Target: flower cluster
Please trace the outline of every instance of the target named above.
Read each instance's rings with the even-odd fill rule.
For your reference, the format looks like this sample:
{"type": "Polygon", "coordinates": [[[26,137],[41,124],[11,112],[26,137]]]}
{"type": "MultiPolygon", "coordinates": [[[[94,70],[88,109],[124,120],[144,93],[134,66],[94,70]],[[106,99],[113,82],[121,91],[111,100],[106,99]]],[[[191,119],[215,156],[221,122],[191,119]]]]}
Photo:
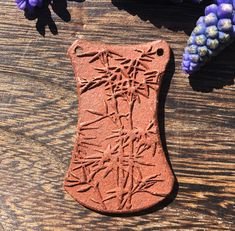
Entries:
{"type": "Polygon", "coordinates": [[[196,71],[203,65],[212,57],[216,55],[225,47],[232,42],[235,36],[235,0],[217,0],[215,4],[210,5],[206,7],[205,12],[205,16],[200,17],[188,41],[188,44],[184,51],[182,67],[186,73],[190,74],[196,71]]]}
{"type": "Polygon", "coordinates": [[[33,12],[35,7],[41,7],[43,4],[43,0],[15,0],[16,3],[19,9],[23,10],[27,10],[29,12],[33,12]]]}

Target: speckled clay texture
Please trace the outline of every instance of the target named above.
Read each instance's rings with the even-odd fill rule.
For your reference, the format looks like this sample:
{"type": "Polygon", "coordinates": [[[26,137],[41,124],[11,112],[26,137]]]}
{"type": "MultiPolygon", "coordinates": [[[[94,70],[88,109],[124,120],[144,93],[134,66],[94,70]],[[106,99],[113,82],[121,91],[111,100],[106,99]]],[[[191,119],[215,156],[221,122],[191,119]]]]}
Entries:
{"type": "Polygon", "coordinates": [[[69,48],[69,55],[71,59],[77,82],[78,100],[78,115],[77,136],[70,165],[67,173],[64,185],[67,192],[81,204],[91,209],[106,213],[130,213],[140,211],[155,205],[164,199],[172,190],[174,178],[165,156],[162,146],[159,132],[157,116],[158,100],[159,91],[166,67],[170,57],[170,49],[166,42],[158,41],[140,45],[124,46],[115,46],[83,41],[77,41],[69,48]]]}

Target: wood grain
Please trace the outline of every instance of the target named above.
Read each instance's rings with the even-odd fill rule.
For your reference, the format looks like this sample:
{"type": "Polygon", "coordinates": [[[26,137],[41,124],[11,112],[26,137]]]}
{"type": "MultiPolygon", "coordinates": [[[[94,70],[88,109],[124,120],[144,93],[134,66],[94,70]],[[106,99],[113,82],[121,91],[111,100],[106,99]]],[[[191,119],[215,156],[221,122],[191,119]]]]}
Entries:
{"type": "MultiPolygon", "coordinates": [[[[235,93],[234,78],[235,74],[234,43],[201,71],[189,78],[180,70],[180,62],[184,46],[197,17],[203,12],[203,7],[196,7],[192,4],[172,5],[165,1],[95,0],[83,2],[68,2],[68,10],[71,15],[71,22],[65,22],[52,12],[52,17],[57,27],[58,35],[53,35],[46,26],[45,37],[40,35],[35,27],[36,21],[29,21],[17,10],[13,1],[0,1],[0,155],[0,230],[10,231],[21,230],[154,230],[234,230],[235,180],[235,93]],[[75,136],[77,117],[77,99],[75,91],[75,82],[70,62],[66,54],[68,46],[77,38],[120,44],[135,44],[164,38],[171,46],[174,54],[164,85],[161,97],[160,120],[163,141],[179,184],[169,201],[159,207],[132,217],[115,217],[95,213],[77,204],[63,189],[63,179],[68,166],[75,136]]],[[[56,32],[54,24],[52,32],[56,32]]],[[[69,18],[62,17],[65,21],[69,18]]],[[[38,29],[43,35],[43,30],[38,29]]]]}

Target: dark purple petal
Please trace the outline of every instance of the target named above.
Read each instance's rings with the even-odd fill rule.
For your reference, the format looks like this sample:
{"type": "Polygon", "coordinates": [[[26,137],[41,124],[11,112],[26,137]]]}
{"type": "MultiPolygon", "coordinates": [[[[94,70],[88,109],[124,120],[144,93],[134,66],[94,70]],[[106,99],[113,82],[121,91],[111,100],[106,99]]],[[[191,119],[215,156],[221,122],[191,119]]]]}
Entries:
{"type": "Polygon", "coordinates": [[[37,6],[38,2],[38,0],[28,0],[30,6],[35,7],[37,6]]]}

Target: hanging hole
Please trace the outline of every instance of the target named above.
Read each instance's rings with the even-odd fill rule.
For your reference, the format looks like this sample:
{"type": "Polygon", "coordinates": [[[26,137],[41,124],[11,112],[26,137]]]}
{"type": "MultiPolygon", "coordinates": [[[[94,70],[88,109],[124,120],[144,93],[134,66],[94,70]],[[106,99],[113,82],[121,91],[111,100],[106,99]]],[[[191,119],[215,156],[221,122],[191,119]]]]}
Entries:
{"type": "Polygon", "coordinates": [[[81,55],[82,53],[82,48],[79,46],[78,45],[75,49],[76,56],[77,55],[81,55]]]}
{"type": "Polygon", "coordinates": [[[164,52],[165,51],[161,48],[157,49],[157,52],[156,52],[158,56],[163,56],[164,52]]]}

